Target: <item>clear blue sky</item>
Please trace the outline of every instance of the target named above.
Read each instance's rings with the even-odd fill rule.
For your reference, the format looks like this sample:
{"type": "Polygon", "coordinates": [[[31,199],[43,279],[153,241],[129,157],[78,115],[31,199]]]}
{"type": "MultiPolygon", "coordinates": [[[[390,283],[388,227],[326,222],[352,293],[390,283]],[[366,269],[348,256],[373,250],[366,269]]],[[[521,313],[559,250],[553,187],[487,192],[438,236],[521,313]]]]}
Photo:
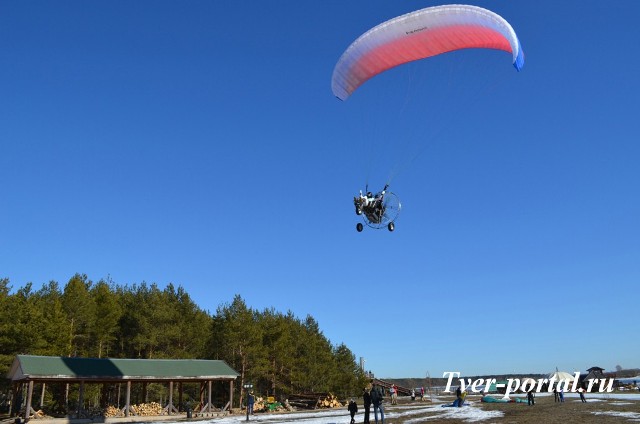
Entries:
{"type": "Polygon", "coordinates": [[[366,83],[345,103],[334,98],[329,87],[333,67],[345,48],[367,29],[397,15],[439,3],[428,1],[221,1],[0,1],[0,274],[18,288],[31,281],[36,288],[52,279],[64,285],[74,273],[86,273],[93,281],[109,277],[118,284],[150,283],[183,285],[202,308],[212,311],[239,293],[250,306],[314,316],[332,343],[344,343],[380,377],[417,377],[458,370],[464,374],[573,371],[595,366],[640,367],[637,309],[640,278],[640,83],[640,60],[635,51],[640,35],[638,1],[479,1],[473,4],[491,9],[512,23],[527,56],[523,72],[514,71],[509,53],[473,50],[399,67],[366,83]],[[352,198],[368,181],[373,189],[382,186],[396,164],[401,164],[390,188],[402,198],[404,208],[394,233],[369,229],[357,234],[352,198]]]}

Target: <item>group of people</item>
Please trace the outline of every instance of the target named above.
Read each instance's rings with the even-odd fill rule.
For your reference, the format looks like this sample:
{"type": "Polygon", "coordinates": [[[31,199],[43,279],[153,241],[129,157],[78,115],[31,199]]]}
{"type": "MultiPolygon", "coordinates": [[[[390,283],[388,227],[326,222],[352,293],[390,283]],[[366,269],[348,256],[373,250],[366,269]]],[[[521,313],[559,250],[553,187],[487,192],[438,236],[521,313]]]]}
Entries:
{"type": "MultiPolygon", "coordinates": [[[[378,424],[378,412],[380,415],[380,423],[384,424],[384,409],[383,404],[384,394],[382,388],[377,385],[373,385],[370,389],[366,388],[363,391],[364,415],[364,424],[370,424],[370,409],[373,405],[375,423],[378,424]]],[[[357,403],[351,398],[347,408],[349,410],[351,417],[351,424],[355,424],[355,415],[358,411],[357,403]]]]}
{"type": "MultiPolygon", "coordinates": [[[[564,391],[562,387],[558,388],[554,387],[553,391],[554,393],[554,401],[556,402],[563,403],[564,401],[564,391]]],[[[586,403],[587,402],[585,397],[584,390],[579,390],[578,392],[582,403],[586,403]]]]}
{"type": "Polygon", "coordinates": [[[418,391],[417,393],[415,389],[412,389],[411,395],[411,399],[414,400],[415,400],[417,396],[420,396],[420,400],[423,400],[424,398],[424,387],[420,387],[419,393],[418,391]]]}
{"type": "Polygon", "coordinates": [[[561,387],[559,391],[555,386],[553,390],[554,396],[554,401],[557,402],[563,403],[564,401],[564,393],[562,388],[561,387]]]}
{"type": "MultiPolygon", "coordinates": [[[[379,385],[374,384],[368,387],[365,387],[362,394],[364,407],[364,424],[370,424],[370,411],[372,405],[373,407],[375,424],[384,424],[384,408],[383,404],[384,394],[384,389],[379,385]],[[380,417],[380,421],[378,421],[378,414],[380,417]]],[[[358,407],[354,399],[351,399],[347,407],[348,410],[351,416],[351,424],[355,424],[355,415],[358,411],[358,407]]],[[[389,393],[391,400],[391,405],[397,405],[398,391],[398,387],[393,383],[389,388],[389,393]]],[[[424,398],[424,388],[420,387],[419,397],[424,398]]],[[[412,400],[414,400],[417,394],[414,389],[412,392],[412,400]]]]}

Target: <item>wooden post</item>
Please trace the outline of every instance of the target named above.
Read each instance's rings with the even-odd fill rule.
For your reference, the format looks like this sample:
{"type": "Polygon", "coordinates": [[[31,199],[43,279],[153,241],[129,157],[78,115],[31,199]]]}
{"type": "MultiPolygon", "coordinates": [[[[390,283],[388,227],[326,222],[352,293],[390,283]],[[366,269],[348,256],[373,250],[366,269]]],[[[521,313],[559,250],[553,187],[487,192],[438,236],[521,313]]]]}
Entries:
{"type": "Polygon", "coordinates": [[[106,408],[109,403],[108,394],[109,396],[109,391],[107,383],[103,383],[100,392],[100,399],[99,404],[100,408],[106,408]]]}
{"type": "Polygon", "coordinates": [[[125,410],[125,417],[129,417],[130,413],[130,409],[131,391],[131,381],[127,381],[126,399],[125,410]]]}
{"type": "Polygon", "coordinates": [[[172,414],[173,404],[173,381],[170,381],[169,386],[168,406],[168,415],[170,415],[172,414]]]}
{"type": "Polygon", "coordinates": [[[212,382],[210,379],[208,382],[208,405],[207,412],[211,413],[212,403],[212,382]]]}
{"type": "Polygon", "coordinates": [[[17,393],[19,385],[15,383],[12,383],[12,396],[10,400],[9,409],[9,417],[13,417],[16,406],[17,400],[17,393]]]}
{"type": "Polygon", "coordinates": [[[173,412],[178,413],[179,411],[175,407],[173,404],[173,381],[169,381],[169,388],[168,403],[166,407],[164,407],[162,412],[167,414],[168,415],[172,415],[173,412]]]}
{"type": "Polygon", "coordinates": [[[147,382],[144,382],[143,385],[142,389],[142,393],[143,403],[148,403],[148,401],[147,382]]]}
{"type": "Polygon", "coordinates": [[[199,401],[199,412],[203,412],[204,408],[204,394],[205,386],[203,382],[200,382],[199,401]]]}
{"type": "Polygon", "coordinates": [[[31,406],[33,391],[33,384],[34,384],[32,380],[31,379],[28,383],[28,387],[27,400],[25,411],[25,422],[29,421],[29,418],[31,410],[31,406]]]}
{"type": "Polygon", "coordinates": [[[230,380],[230,387],[229,391],[230,395],[230,399],[229,403],[230,405],[229,410],[232,411],[233,405],[233,388],[234,384],[233,380],[230,380]]]}
{"type": "Polygon", "coordinates": [[[80,382],[79,392],[79,396],[77,414],[77,418],[81,418],[84,413],[84,381],[80,382]]]}
{"type": "Polygon", "coordinates": [[[44,404],[45,390],[46,384],[44,383],[43,382],[42,387],[40,401],[40,409],[43,409],[44,404]]]}
{"type": "Polygon", "coordinates": [[[183,383],[181,382],[179,382],[179,397],[178,401],[180,410],[183,410],[183,383]]]}

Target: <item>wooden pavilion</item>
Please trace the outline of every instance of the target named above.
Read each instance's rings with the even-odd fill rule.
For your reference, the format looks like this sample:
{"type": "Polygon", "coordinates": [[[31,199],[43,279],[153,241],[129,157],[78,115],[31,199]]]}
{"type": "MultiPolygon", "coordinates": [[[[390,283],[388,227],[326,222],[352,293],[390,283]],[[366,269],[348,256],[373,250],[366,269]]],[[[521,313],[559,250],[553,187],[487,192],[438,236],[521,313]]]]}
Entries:
{"type": "MultiPolygon", "coordinates": [[[[125,402],[122,412],[125,417],[132,415],[131,404],[131,388],[134,383],[142,384],[145,391],[147,383],[157,383],[168,384],[169,388],[167,402],[162,412],[170,415],[179,411],[173,403],[174,383],[178,384],[179,398],[178,405],[182,404],[182,383],[200,383],[201,404],[196,413],[209,413],[216,409],[212,403],[212,383],[216,381],[229,382],[229,398],[227,404],[217,410],[230,410],[233,400],[233,384],[239,374],[223,360],[189,360],[143,359],[89,358],[17,355],[6,377],[11,380],[14,394],[21,392],[21,385],[26,384],[26,396],[25,421],[36,412],[32,407],[34,384],[41,383],[43,396],[47,384],[56,383],[79,384],[79,396],[77,416],[81,416],[84,402],[84,384],[98,384],[121,383],[126,384],[125,402]],[[204,403],[205,387],[207,395],[206,403],[204,403]]],[[[15,414],[19,411],[11,411],[15,414]]]]}

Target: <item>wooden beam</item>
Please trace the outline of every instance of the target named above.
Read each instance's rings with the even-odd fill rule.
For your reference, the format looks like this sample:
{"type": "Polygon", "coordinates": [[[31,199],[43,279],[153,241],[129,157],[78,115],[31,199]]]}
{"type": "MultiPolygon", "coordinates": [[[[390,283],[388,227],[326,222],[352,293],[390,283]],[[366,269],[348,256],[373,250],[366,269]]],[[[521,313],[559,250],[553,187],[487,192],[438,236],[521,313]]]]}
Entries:
{"type": "Polygon", "coordinates": [[[33,391],[33,384],[34,384],[32,380],[31,379],[28,383],[28,387],[27,400],[25,411],[25,418],[24,416],[25,423],[29,421],[29,419],[30,413],[32,409],[31,407],[33,391]]]}
{"type": "Polygon", "coordinates": [[[173,403],[173,382],[172,380],[169,384],[169,393],[168,400],[167,411],[168,415],[171,415],[173,408],[174,410],[173,403]]]}
{"type": "Polygon", "coordinates": [[[177,408],[173,405],[173,382],[172,380],[169,384],[169,391],[168,402],[167,406],[163,409],[163,413],[165,413],[168,415],[172,415],[173,412],[178,413],[178,412],[177,408]]]}
{"type": "Polygon", "coordinates": [[[147,382],[143,382],[142,393],[142,399],[143,399],[142,403],[148,403],[148,399],[147,382]]]}
{"type": "Polygon", "coordinates": [[[207,383],[208,391],[207,389],[208,394],[207,395],[207,403],[202,406],[199,412],[201,413],[208,412],[206,413],[211,413],[213,407],[211,401],[211,395],[212,381],[208,379],[207,383]]]}
{"type": "Polygon", "coordinates": [[[43,409],[44,404],[45,390],[46,384],[44,383],[42,383],[41,393],[40,402],[40,409],[43,409]]]}
{"type": "Polygon", "coordinates": [[[77,414],[77,418],[81,418],[84,414],[84,381],[80,382],[79,392],[79,396],[77,414]]]}
{"type": "Polygon", "coordinates": [[[13,383],[12,381],[12,398],[10,399],[9,410],[9,417],[13,417],[15,408],[16,408],[17,404],[17,400],[18,396],[17,396],[20,385],[17,383],[13,383]]]}
{"type": "Polygon", "coordinates": [[[125,412],[125,417],[129,417],[130,415],[130,411],[131,391],[131,381],[127,381],[126,399],[125,408],[124,406],[125,412]]]}
{"type": "Polygon", "coordinates": [[[204,393],[205,387],[204,382],[200,382],[199,399],[199,412],[202,412],[204,408],[204,393]]]}

